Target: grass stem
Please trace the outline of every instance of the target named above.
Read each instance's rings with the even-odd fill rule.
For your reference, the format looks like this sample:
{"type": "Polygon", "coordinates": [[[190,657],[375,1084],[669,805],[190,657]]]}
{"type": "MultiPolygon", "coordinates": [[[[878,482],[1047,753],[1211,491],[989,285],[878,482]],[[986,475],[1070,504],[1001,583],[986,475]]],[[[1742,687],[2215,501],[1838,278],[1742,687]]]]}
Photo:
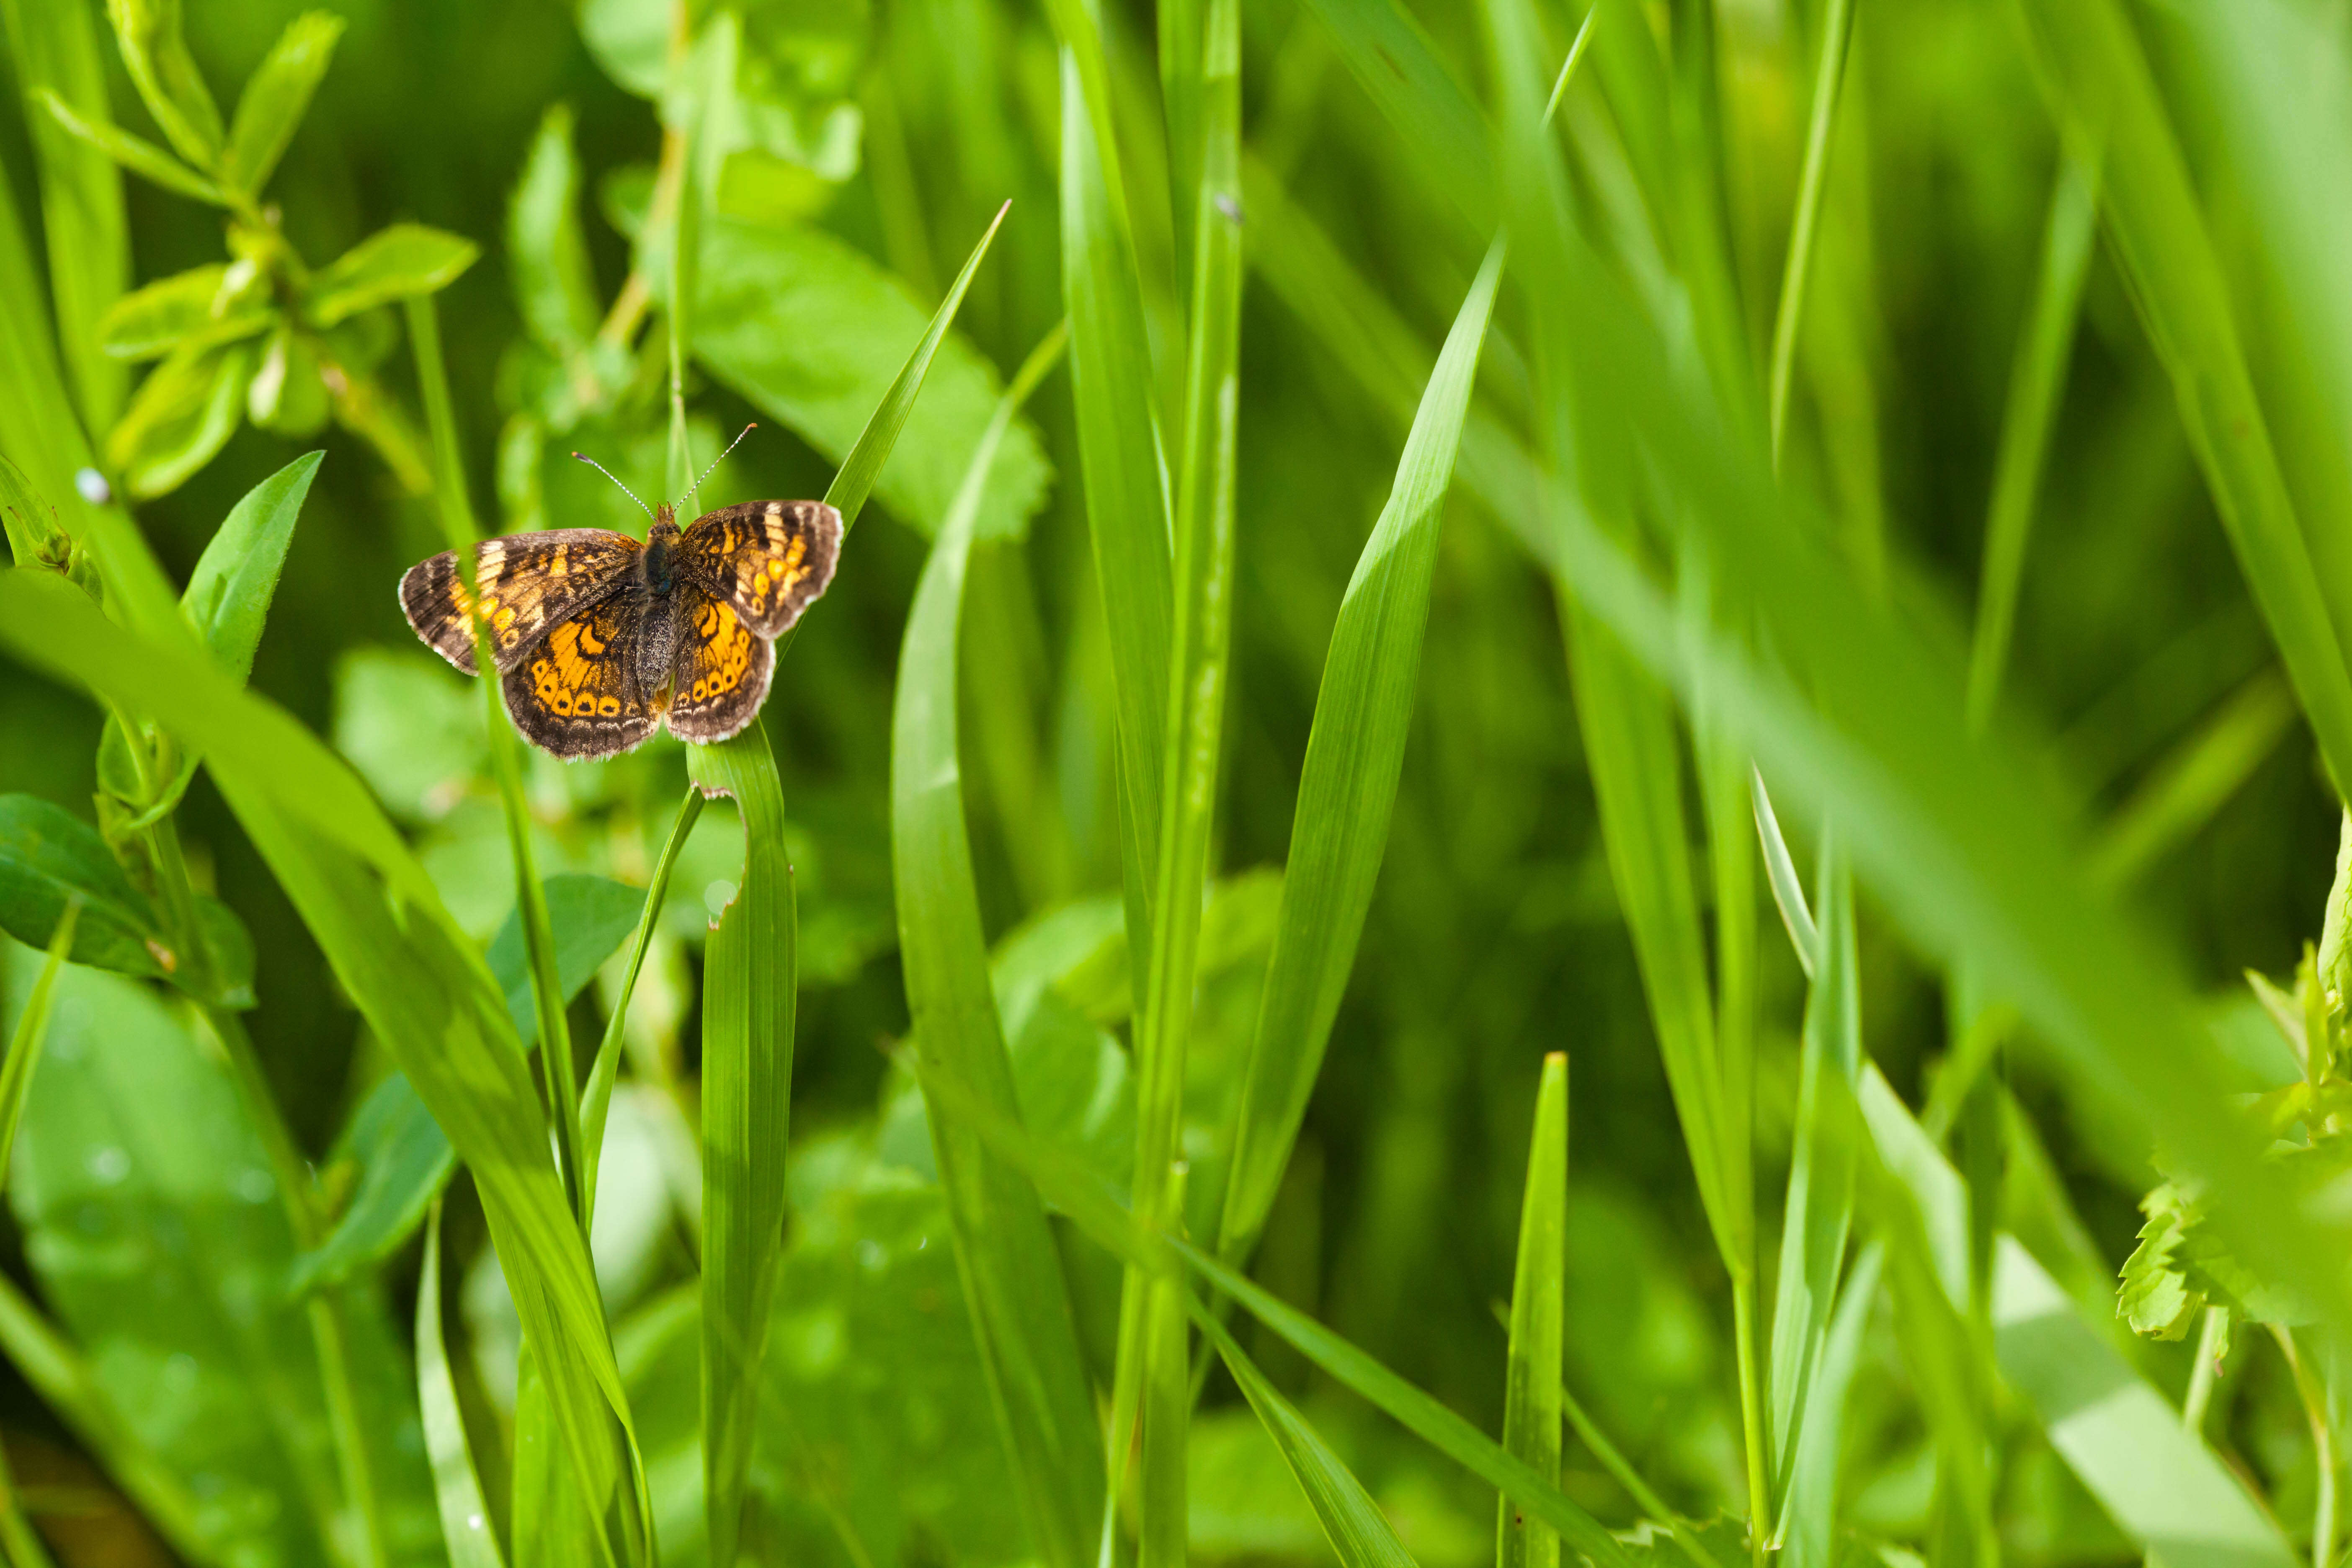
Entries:
{"type": "Polygon", "coordinates": [[[1798,195],[1775,320],[1769,372],[1769,426],[1773,467],[1778,470],[1784,444],[1786,419],[1798,334],[1824,187],[1843,74],[1853,19],[1853,0],[1828,0],[1798,195]]]}
{"type": "Polygon", "coordinates": [[[1732,1282],[1736,1354],[1741,1407],[1744,1458],[1750,1517],[1749,1540],[1752,1563],[1762,1568],[1771,1523],[1770,1482],[1764,1433],[1765,1393],[1759,1356],[1756,1329],[1758,1310],[1752,1276],[1735,1276],[1732,1282]]]}

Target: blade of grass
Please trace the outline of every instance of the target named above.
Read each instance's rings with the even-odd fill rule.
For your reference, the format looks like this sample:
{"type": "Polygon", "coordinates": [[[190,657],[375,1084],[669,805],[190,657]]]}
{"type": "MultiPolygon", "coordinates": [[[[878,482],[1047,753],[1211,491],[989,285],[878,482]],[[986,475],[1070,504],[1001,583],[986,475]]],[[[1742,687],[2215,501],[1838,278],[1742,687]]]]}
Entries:
{"type": "Polygon", "coordinates": [[[1440,58],[1422,26],[1395,0],[1310,0],[1310,6],[1332,36],[1348,68],[1396,129],[1406,152],[1430,190],[1454,205],[1480,232],[1492,229],[1496,209],[1490,134],[1477,105],[1440,58]]]}
{"type": "Polygon", "coordinates": [[[1355,567],[1334,626],[1303,765],[1274,943],[1240,1092],[1216,1250],[1230,1262],[1250,1253],[1280,1185],[1355,958],[1388,835],[1410,724],[1444,510],[1504,261],[1500,247],[1492,250],[1458,311],[1407,438],[1391,491],[1355,567]]]}
{"type": "MultiPolygon", "coordinates": [[[[25,1002],[0,1071],[0,1185],[4,1185],[12,1168],[12,1155],[34,1071],[47,1036],[58,977],[70,952],[80,909],[79,896],[69,896],[47,950],[40,973],[25,1002]]],[[[22,1510],[20,1495],[4,1454],[0,1454],[0,1547],[14,1568],[50,1568],[51,1561],[44,1542],[22,1510]]]]}
{"type": "Polygon", "coordinates": [[[1811,252],[1819,222],[1845,64],[1853,24],[1854,0],[1828,0],[1822,20],[1821,51],[1813,85],[1800,184],[1775,315],[1769,365],[1769,434],[1774,464],[1778,466],[1784,443],[1787,411],[1801,321],[1811,272],[1811,252]]]}
{"type": "MultiPolygon", "coordinates": [[[[1560,1467],[1565,1312],[1568,1122],[1568,1061],[1564,1053],[1553,1052],[1544,1058],[1523,1198],[1508,1328],[1503,1447],[1539,1475],[1557,1475],[1560,1467]]],[[[1561,1556],[1559,1536],[1504,1499],[1497,1503],[1497,1568],[1557,1568],[1561,1556]]]]}
{"type": "Polygon", "coordinates": [[[1819,934],[1803,893],[1793,861],[1760,772],[1751,771],[1750,783],[1753,810],[1768,870],[1769,882],[1799,963],[1809,982],[1815,977],[1819,964],[1819,934]]]}
{"type": "Polygon", "coordinates": [[[732,795],[740,816],[746,851],[736,896],[713,922],[706,949],[702,1014],[702,1405],[706,1509],[713,1563],[731,1561],[740,1535],[774,1279],[782,1247],[798,971],[795,885],[784,837],[785,816],[780,780],[764,725],[758,721],[728,742],[689,748],[689,774],[707,795],[732,795]]]}
{"type": "Polygon", "coordinates": [[[2074,7],[2019,6],[2060,117],[2074,141],[2101,148],[2101,196],[2110,236],[2157,353],[2173,380],[2183,421],[2242,570],[2281,653],[2340,795],[2352,786],[2352,679],[2343,655],[2348,618],[2332,619],[2326,588],[2311,555],[2247,362],[2234,302],[2180,148],[2130,20],[2109,0],[2074,7]]]}
{"type": "MultiPolygon", "coordinates": [[[[1340,1384],[1365,1398],[1423,1441],[1517,1503],[1601,1568],[1631,1568],[1630,1559],[1612,1533],[1555,1486],[1439,1401],[1202,1249],[1136,1219],[1097,1174],[1075,1157],[1035,1139],[1014,1118],[988,1104],[979,1094],[919,1056],[910,1060],[936,1112],[945,1112],[1033,1181],[1039,1191],[1099,1245],[1133,1267],[1151,1272],[1190,1268],[1213,1291],[1227,1296],[1340,1384]]],[[[1213,1338],[1214,1310],[1188,1290],[1185,1307],[1194,1322],[1213,1338]]]]}
{"type": "MultiPolygon", "coordinates": [[[[1188,1562],[1187,1458],[1192,1391],[1183,1281],[1180,1274],[1150,1276],[1142,1293],[1139,1362],[1141,1433],[1136,1561],[1139,1568],[1183,1568],[1188,1562]]],[[[1186,1169],[1178,1162],[1164,1183],[1154,1187],[1151,1199],[1181,1217],[1186,1169]]],[[[1117,1499],[1115,1487],[1105,1503],[1107,1510],[1117,1499]]]]}
{"type": "MultiPolygon", "coordinates": [[[[901,950],[916,1051],[1012,1117],[1016,1115],[1012,1069],[995,1006],[961,797],[958,734],[958,625],[973,527],[994,451],[1017,406],[1059,356],[1058,332],[1044,342],[1007,389],[918,585],[899,665],[892,728],[892,847],[901,950]]],[[[983,1145],[964,1122],[934,1110],[930,1121],[934,1154],[948,1196],[960,1272],[1012,1471],[1037,1552],[1053,1568],[1076,1568],[1088,1558],[1104,1474],[1095,1416],[1060,1262],[1044,1210],[1029,1181],[983,1145]]]]}
{"type": "Polygon", "coordinates": [[[2274,751],[2297,716],[2292,689],[2277,669],[2270,668],[2251,679],[2161,760],[2102,826],[2086,855],[2086,875],[2095,885],[2112,889],[2126,884],[2203,827],[2274,751]]]}
{"type": "Polygon", "coordinates": [[[426,1219],[425,1250],[416,1309],[415,1350],[423,1432],[433,1471],[444,1542],[451,1568],[503,1568],[503,1563],[476,1471],[446,1351],[442,1324],[441,1248],[441,1202],[436,1196],[426,1219]]]}
{"type": "Polygon", "coordinates": [[[1878,1296],[1885,1256],[1884,1245],[1874,1240],[1864,1247],[1843,1287],[1811,1382],[1783,1498],[1778,1534],[1791,1563],[1825,1563],[1832,1561],[1845,1405],[1862,1356],[1864,1336],[1878,1296]]]}
{"type": "Polygon", "coordinates": [[[2098,174],[2095,164],[2063,148],[2048,216],[2028,322],[2014,360],[1995,465],[1969,674],[1968,701],[1970,722],[1980,729],[1991,716],[2008,658],[2016,605],[2043,464],[2064,386],[2082,295],[2092,258],[2098,203],[2098,174]]]}

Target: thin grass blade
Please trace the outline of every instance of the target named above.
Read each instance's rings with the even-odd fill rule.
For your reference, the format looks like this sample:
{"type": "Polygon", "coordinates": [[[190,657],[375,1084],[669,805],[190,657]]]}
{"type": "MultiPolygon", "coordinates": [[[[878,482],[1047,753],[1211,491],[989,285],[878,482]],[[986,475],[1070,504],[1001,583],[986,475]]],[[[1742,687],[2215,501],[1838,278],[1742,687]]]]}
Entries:
{"type": "Polygon", "coordinates": [[[425,1249],[416,1310],[415,1349],[423,1431],[433,1472],[444,1540],[451,1568],[503,1568],[503,1559],[488,1519],[450,1367],[442,1324],[440,1203],[435,1200],[426,1222],[425,1249]]]}
{"type": "MultiPolygon", "coordinates": [[[[1557,1051],[1544,1058],[1524,1192],[1508,1327],[1503,1443],[1505,1449],[1539,1475],[1556,1475],[1561,1461],[1568,1164],[1568,1059],[1557,1051]]],[[[1497,1568],[1559,1568],[1560,1546],[1559,1536],[1505,1499],[1497,1504],[1497,1568]]]]}

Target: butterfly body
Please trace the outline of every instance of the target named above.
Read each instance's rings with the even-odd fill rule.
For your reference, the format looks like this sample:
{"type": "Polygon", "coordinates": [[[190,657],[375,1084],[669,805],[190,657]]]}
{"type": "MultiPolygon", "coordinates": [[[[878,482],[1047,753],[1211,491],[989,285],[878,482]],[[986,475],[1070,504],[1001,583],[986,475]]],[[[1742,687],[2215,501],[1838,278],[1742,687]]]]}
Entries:
{"type": "Polygon", "coordinates": [[[489,639],[509,711],[527,739],[559,756],[576,761],[608,756],[637,744],[664,724],[684,740],[707,744],[735,735],[757,714],[773,671],[773,642],[830,584],[842,526],[836,510],[818,501],[762,501],[719,509],[680,531],[670,507],[661,507],[645,542],[602,529],[561,530],[494,538],[478,546],[470,595],[451,552],[421,562],[401,580],[402,606],[416,634],[463,672],[476,673],[476,625],[489,639]]]}

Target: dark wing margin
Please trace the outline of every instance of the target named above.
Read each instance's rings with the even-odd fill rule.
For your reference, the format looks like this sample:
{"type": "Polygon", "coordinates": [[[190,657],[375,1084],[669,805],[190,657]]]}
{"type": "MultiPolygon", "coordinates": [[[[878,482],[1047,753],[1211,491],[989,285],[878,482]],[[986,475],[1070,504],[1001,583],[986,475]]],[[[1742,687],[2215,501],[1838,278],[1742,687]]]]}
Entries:
{"type": "MultiPolygon", "coordinates": [[[[496,662],[500,673],[511,672],[551,627],[604,597],[627,575],[644,547],[626,535],[600,529],[567,529],[493,538],[477,545],[476,579],[481,611],[497,647],[496,662]]],[[[467,675],[477,673],[472,624],[455,552],[444,552],[412,567],[402,578],[399,597],[409,623],[421,639],[467,675]]]]}
{"type": "Polygon", "coordinates": [[[560,758],[579,761],[609,756],[636,745],[653,732],[659,721],[649,695],[640,689],[633,660],[638,621],[623,595],[562,620],[503,678],[502,689],[509,714],[526,738],[560,758]]]}
{"type": "Polygon", "coordinates": [[[681,589],[681,632],[671,700],[666,716],[670,731],[682,740],[699,744],[711,744],[732,737],[749,725],[763,702],[773,673],[774,651],[771,638],[757,634],[736,611],[732,604],[695,584],[681,589]]]}
{"type": "Polygon", "coordinates": [[[834,574],[842,534],[840,513],[824,501],[752,501],[715,510],[698,519],[680,539],[679,558],[688,574],[727,603],[755,637],[772,639],[791,627],[807,605],[824,592],[834,574]]]}

